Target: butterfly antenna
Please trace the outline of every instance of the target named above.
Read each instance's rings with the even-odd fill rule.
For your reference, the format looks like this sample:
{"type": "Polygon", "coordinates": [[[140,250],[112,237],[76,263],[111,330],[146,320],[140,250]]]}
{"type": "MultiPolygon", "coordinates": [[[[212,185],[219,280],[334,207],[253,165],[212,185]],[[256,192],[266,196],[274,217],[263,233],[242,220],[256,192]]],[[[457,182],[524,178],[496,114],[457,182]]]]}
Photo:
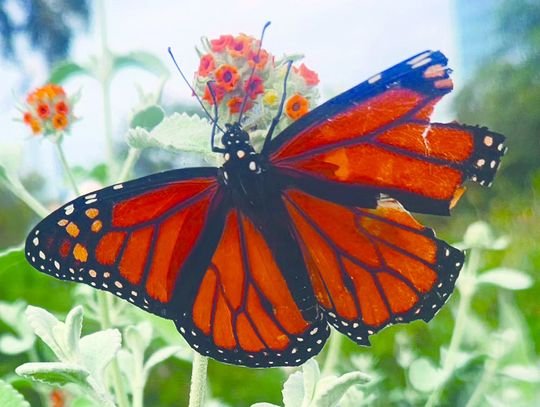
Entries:
{"type": "Polygon", "coordinates": [[[213,101],[214,107],[214,117],[212,130],[211,135],[211,150],[214,152],[219,152],[221,153],[226,151],[225,149],[221,148],[215,146],[215,139],[216,129],[218,126],[218,109],[217,98],[213,86],[214,81],[207,81],[207,86],[211,95],[213,101]]]}
{"type": "Polygon", "coordinates": [[[202,101],[193,88],[180,68],[172,52],[172,51],[171,47],[168,47],[168,52],[170,55],[177,69],[181,76],[196,98],[205,113],[211,122],[215,124],[220,129],[218,130],[223,131],[215,121],[216,119],[217,121],[217,115],[215,120],[214,118],[213,118],[205,107],[202,101]]]}
{"type": "Polygon", "coordinates": [[[267,28],[271,23],[269,20],[264,26],[260,38],[258,50],[256,55],[256,59],[251,70],[250,75],[248,79],[246,89],[246,93],[243,99],[238,119],[238,123],[240,123],[242,118],[247,101],[250,93],[249,90],[249,86],[251,86],[251,81],[254,75],[257,63],[260,53],[265,32],[267,28]]]}

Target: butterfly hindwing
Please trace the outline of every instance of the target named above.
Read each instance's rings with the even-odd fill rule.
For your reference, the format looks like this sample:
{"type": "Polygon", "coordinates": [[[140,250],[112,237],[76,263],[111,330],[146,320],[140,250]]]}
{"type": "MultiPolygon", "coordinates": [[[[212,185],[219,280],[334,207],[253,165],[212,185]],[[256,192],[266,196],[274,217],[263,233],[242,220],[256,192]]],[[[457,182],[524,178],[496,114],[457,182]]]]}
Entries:
{"type": "Polygon", "coordinates": [[[429,321],[449,297],[464,260],[463,253],[436,238],[432,230],[422,226],[396,201],[388,199],[381,201],[376,209],[366,209],[342,206],[290,188],[283,195],[294,225],[296,237],[302,249],[314,290],[320,304],[326,311],[328,321],[340,331],[361,344],[369,344],[368,336],[390,324],[418,319],[429,321]]]}
{"type": "Polygon", "coordinates": [[[167,317],[171,311],[169,305],[180,269],[198,240],[208,220],[212,218],[212,206],[218,190],[215,168],[199,168],[170,171],[119,184],[79,197],[54,212],[36,226],[27,239],[25,252],[28,260],[38,270],[64,280],[80,282],[108,291],[158,315],[167,317]]]}
{"type": "Polygon", "coordinates": [[[409,210],[426,213],[447,214],[452,202],[459,194],[462,183],[469,179],[484,185],[489,184],[493,178],[505,149],[503,136],[483,128],[453,124],[430,123],[429,118],[437,101],[453,89],[446,58],[441,52],[426,51],[383,72],[321,105],[280,133],[270,144],[267,152],[273,165],[301,188],[310,191],[320,191],[319,196],[331,196],[343,202],[364,206],[374,206],[381,192],[397,199],[409,210]]]}
{"type": "MultiPolygon", "coordinates": [[[[181,287],[179,295],[189,299],[182,308],[186,310],[175,320],[176,326],[193,348],[203,355],[207,355],[226,363],[239,364],[254,367],[289,366],[299,365],[318,353],[326,341],[329,331],[323,315],[313,297],[299,298],[302,291],[289,277],[308,277],[302,265],[295,269],[286,269],[276,254],[274,246],[263,228],[259,228],[251,218],[238,209],[233,209],[226,214],[223,231],[209,266],[200,274],[204,276],[193,293],[186,287],[181,287]]],[[[292,237],[284,235],[286,241],[292,237]]]]}

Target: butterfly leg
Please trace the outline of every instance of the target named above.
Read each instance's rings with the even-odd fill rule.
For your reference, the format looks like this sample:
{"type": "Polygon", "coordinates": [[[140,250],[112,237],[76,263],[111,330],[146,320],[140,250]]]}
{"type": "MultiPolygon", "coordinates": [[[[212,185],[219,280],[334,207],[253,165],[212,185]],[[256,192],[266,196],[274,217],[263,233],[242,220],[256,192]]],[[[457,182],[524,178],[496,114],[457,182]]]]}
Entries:
{"type": "Polygon", "coordinates": [[[271,139],[276,126],[278,124],[282,114],[286,97],[287,80],[292,66],[293,61],[291,59],[287,64],[287,69],[286,74],[284,79],[283,90],[283,95],[279,107],[278,111],[276,115],[273,119],[270,126],[269,130],[266,136],[262,151],[263,153],[269,145],[271,139]]]}
{"type": "Polygon", "coordinates": [[[213,152],[224,153],[226,149],[215,146],[215,138],[216,130],[218,126],[218,108],[216,95],[214,90],[212,86],[213,81],[208,81],[207,85],[212,98],[214,106],[214,114],[212,130],[211,137],[211,148],[213,152]]]}

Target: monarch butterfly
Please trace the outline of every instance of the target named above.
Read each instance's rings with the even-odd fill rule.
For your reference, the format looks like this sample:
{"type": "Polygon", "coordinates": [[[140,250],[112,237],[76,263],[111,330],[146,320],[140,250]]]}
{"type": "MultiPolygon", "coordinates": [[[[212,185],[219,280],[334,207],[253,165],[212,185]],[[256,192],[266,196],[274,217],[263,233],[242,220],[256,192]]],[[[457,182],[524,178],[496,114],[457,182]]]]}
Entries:
{"type": "Polygon", "coordinates": [[[256,152],[240,122],[226,124],[221,147],[213,147],[217,116],[214,121],[212,149],[223,154],[225,162],[221,168],[205,167],[173,170],[110,186],[71,201],[40,222],[28,235],[25,252],[28,260],[36,269],[60,279],[81,282],[112,293],[156,315],[173,320],[178,330],[195,350],[223,362],[253,367],[298,365],[320,352],[329,334],[329,324],[360,345],[369,345],[369,336],[391,324],[421,319],[428,322],[448,299],[464,261],[464,253],[436,238],[434,232],[418,223],[407,211],[447,216],[467,180],[489,186],[505,151],[503,136],[483,128],[456,124],[429,123],[436,102],[453,88],[444,54],[425,50],[322,104],[272,138],[280,113],[275,118],[260,152],[256,152]]]}

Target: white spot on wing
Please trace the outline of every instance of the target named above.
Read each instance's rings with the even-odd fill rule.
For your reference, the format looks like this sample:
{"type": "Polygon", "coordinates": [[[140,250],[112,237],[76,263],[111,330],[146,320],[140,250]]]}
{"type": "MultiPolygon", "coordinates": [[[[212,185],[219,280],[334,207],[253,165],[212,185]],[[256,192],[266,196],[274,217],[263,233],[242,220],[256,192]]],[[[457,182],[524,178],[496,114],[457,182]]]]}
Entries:
{"type": "Polygon", "coordinates": [[[380,80],[382,78],[381,74],[376,74],[378,75],[375,75],[368,79],[368,82],[369,84],[373,84],[380,80]]]}

